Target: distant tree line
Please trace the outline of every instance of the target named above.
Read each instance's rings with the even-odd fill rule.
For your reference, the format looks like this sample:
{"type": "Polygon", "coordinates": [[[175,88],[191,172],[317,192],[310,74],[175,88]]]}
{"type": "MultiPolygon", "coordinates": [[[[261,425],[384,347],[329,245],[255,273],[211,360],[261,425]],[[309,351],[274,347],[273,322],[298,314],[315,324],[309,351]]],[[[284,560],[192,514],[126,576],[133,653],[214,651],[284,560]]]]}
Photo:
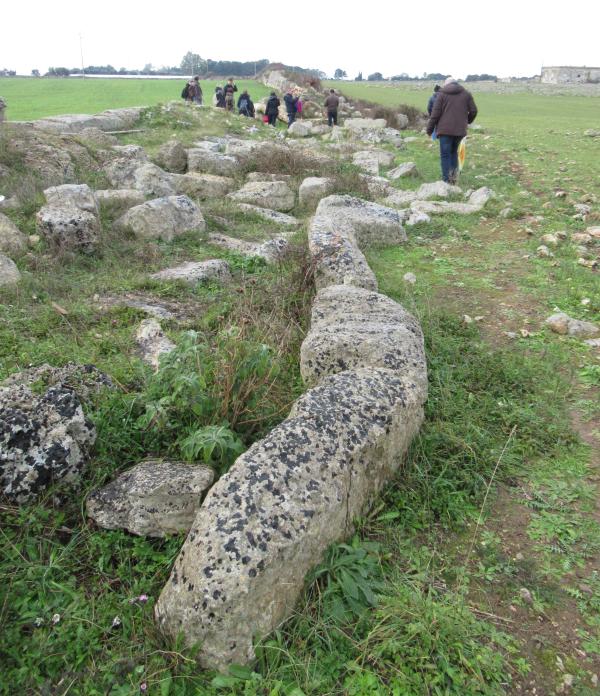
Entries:
{"type": "Polygon", "coordinates": [[[496,75],[484,74],[471,74],[466,76],[465,80],[466,82],[485,81],[490,81],[497,82],[498,79],[496,75]]]}

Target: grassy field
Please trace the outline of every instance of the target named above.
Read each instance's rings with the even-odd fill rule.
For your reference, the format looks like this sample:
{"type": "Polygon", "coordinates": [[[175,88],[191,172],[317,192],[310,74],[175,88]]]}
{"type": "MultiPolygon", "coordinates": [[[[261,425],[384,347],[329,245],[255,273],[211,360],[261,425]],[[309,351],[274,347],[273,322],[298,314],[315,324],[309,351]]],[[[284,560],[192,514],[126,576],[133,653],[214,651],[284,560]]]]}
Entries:
{"type": "MultiPolygon", "coordinates": [[[[600,160],[597,141],[582,135],[600,111],[599,98],[476,93],[482,129],[469,135],[467,164],[459,182],[464,189],[490,186],[497,195],[478,216],[445,215],[408,229],[406,245],[365,251],[382,290],[419,316],[425,335],[430,380],[426,419],[399,476],[357,524],[355,538],[333,547],[313,574],[293,617],[257,645],[257,664],[223,675],[197,670],[192,652],[164,642],[153,624],[153,608],[183,537],[159,540],[99,529],[84,517],[85,495],[149,452],[178,456],[192,406],[178,382],[179,401],[169,401],[168,428],[145,429],[145,405],[169,397],[175,388],[167,372],[154,378],[136,357],[132,336],[142,312],[115,304],[100,311],[97,299],[130,294],[179,306],[187,319],[164,324],[169,337],[183,345],[184,381],[195,376],[185,358],[187,328],[199,332],[215,395],[231,361],[219,359],[267,344],[280,378],[261,407],[264,429],[281,417],[278,409],[302,390],[297,367],[297,348],[306,327],[310,290],[306,285],[305,233],[299,235],[297,253],[284,268],[267,267],[212,248],[204,237],[185,236],[170,243],[137,241],[113,232],[111,214],[102,216],[103,238],[96,257],[52,257],[42,243],[17,261],[25,278],[17,291],[4,293],[0,307],[0,378],[33,363],[92,362],[116,377],[120,388],[86,407],[99,432],[84,490],[60,507],[51,497],[21,508],[0,503],[0,694],[107,696],[362,696],[498,696],[517,694],[594,696],[600,667],[600,514],[597,503],[600,474],[600,360],[597,351],[578,340],[550,333],[542,322],[556,307],[575,317],[600,323],[599,273],[578,264],[579,251],[568,241],[552,248],[553,258],[535,256],[541,234],[600,224],[600,160]],[[145,275],[170,263],[224,256],[234,267],[231,289],[153,284],[145,275]],[[588,221],[573,218],[575,202],[592,206],[588,221]],[[409,270],[417,276],[413,286],[402,279],[409,270]]],[[[157,108],[146,117],[145,131],[119,140],[143,145],[150,155],[175,132],[186,145],[205,135],[246,134],[247,120],[184,108],[164,115],[157,108]]],[[[209,230],[255,240],[265,237],[264,221],[235,212],[226,199],[201,204],[209,230]]],[[[394,184],[407,189],[439,178],[438,149],[423,135],[407,132],[416,139],[395,152],[396,163],[414,160],[421,175],[394,184]]],[[[344,84],[344,91],[384,103],[424,105],[428,92],[399,88],[344,84]]],[[[24,229],[32,232],[41,194],[32,188],[32,199],[9,215],[24,229]]],[[[362,195],[356,170],[346,164],[334,173],[341,191],[362,195]]],[[[81,179],[99,188],[106,185],[96,172],[84,172],[81,179]]],[[[261,433],[239,431],[245,446],[261,433]]],[[[283,164],[263,161],[266,172],[283,164]]],[[[306,221],[308,212],[299,207],[293,212],[306,221]]],[[[306,172],[294,171],[296,185],[306,172]]]]}
{"type": "MultiPolygon", "coordinates": [[[[99,78],[80,79],[68,78],[0,78],[0,96],[4,97],[8,105],[6,116],[8,120],[30,120],[50,116],[71,113],[96,113],[108,109],[133,106],[151,106],[173,100],[179,100],[185,83],[185,79],[121,79],[99,78]]],[[[267,95],[269,91],[265,86],[252,80],[241,80],[236,83],[240,91],[247,88],[254,100],[267,95]]],[[[211,80],[201,82],[205,100],[211,100],[216,84],[224,84],[225,80],[219,82],[211,80]]]]}

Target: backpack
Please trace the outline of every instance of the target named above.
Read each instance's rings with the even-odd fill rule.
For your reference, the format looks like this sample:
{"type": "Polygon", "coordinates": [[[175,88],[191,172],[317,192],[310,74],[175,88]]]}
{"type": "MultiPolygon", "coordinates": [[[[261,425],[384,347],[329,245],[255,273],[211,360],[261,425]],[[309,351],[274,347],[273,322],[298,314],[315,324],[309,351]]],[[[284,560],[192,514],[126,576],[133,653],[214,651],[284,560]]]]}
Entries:
{"type": "Polygon", "coordinates": [[[239,104],[239,109],[240,113],[248,114],[249,103],[247,99],[248,98],[242,98],[239,104]]]}
{"type": "Polygon", "coordinates": [[[188,97],[189,89],[189,85],[187,82],[181,93],[181,97],[184,99],[187,99],[188,97]]]}

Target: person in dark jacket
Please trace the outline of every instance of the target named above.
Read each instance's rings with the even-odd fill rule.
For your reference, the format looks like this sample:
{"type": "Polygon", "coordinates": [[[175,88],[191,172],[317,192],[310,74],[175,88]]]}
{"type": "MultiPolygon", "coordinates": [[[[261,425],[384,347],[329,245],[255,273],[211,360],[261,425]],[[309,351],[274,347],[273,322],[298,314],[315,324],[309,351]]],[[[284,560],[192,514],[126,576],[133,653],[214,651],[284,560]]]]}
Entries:
{"type": "Polygon", "coordinates": [[[266,105],[265,113],[268,118],[269,125],[276,126],[277,119],[279,111],[280,101],[275,92],[271,92],[271,93],[267,102],[266,105]]]}
{"type": "Polygon", "coordinates": [[[335,93],[335,92],[332,88],[329,94],[326,99],[324,104],[327,110],[328,125],[331,127],[334,125],[337,125],[337,119],[339,103],[339,97],[335,93]]]}
{"type": "Polygon", "coordinates": [[[234,83],[233,78],[229,78],[226,85],[222,88],[225,96],[225,107],[227,111],[233,111],[234,105],[234,93],[238,91],[237,87],[234,83]]]}
{"type": "Polygon", "coordinates": [[[288,129],[295,120],[297,111],[297,105],[298,97],[294,95],[289,88],[284,97],[284,101],[288,117],[288,129]]]}
{"type": "Polygon", "coordinates": [[[433,107],[433,106],[440,90],[441,89],[439,85],[435,85],[433,94],[430,97],[428,101],[427,108],[427,112],[430,117],[431,115],[433,107]]]}
{"type": "Polygon", "coordinates": [[[247,90],[244,90],[240,96],[237,102],[238,113],[245,116],[254,118],[255,112],[254,105],[251,99],[247,90]]]}
{"type": "Polygon", "coordinates": [[[472,95],[453,78],[449,77],[445,82],[434,103],[431,115],[427,125],[427,134],[432,135],[435,130],[440,143],[440,155],[443,180],[450,183],[455,183],[458,175],[458,151],[460,143],[467,133],[467,126],[473,122],[477,114],[477,109],[472,95]]]}
{"type": "Polygon", "coordinates": [[[214,102],[215,106],[221,108],[225,108],[225,97],[223,89],[220,85],[215,88],[214,102]]]}

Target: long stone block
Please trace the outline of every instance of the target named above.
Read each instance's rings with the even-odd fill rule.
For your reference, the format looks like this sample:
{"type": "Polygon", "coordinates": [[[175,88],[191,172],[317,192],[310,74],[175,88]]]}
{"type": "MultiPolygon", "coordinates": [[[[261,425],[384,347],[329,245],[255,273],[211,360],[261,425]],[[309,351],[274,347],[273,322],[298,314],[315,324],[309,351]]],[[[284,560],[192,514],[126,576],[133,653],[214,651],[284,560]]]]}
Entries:
{"type": "Polygon", "coordinates": [[[247,451],[208,493],[156,606],[156,615],[160,628],[173,638],[181,632],[187,644],[201,643],[199,659],[202,666],[223,668],[232,663],[245,663],[254,659],[253,637],[269,633],[289,616],[302,591],[305,575],[322,557],[327,547],[351,533],[353,519],[362,512],[400,465],[404,455],[423,418],[424,393],[398,373],[390,370],[365,368],[329,376],[298,400],[289,418],[247,451]]]}

